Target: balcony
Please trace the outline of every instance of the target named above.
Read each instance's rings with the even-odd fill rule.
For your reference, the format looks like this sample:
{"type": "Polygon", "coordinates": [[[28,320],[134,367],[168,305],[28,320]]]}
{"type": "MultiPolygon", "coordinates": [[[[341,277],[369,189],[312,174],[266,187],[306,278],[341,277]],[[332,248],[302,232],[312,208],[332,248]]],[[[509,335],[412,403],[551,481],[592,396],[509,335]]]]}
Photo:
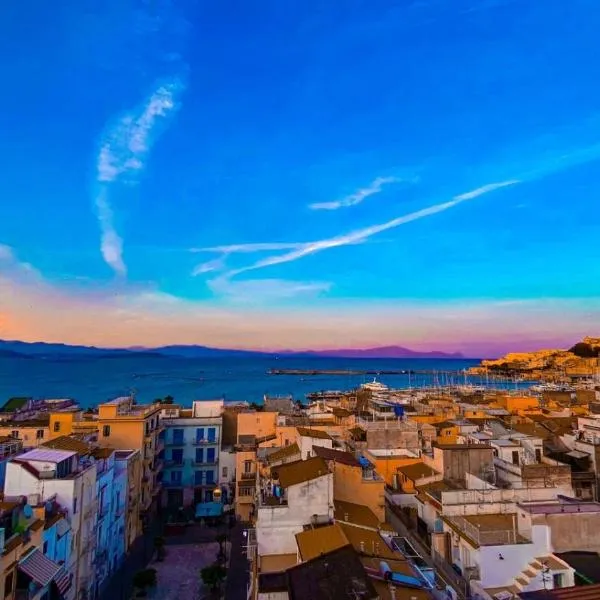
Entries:
{"type": "Polygon", "coordinates": [[[254,480],[256,479],[256,471],[251,471],[253,472],[242,472],[240,475],[240,479],[245,481],[254,480]]]}
{"type": "Polygon", "coordinates": [[[218,462],[216,459],[212,460],[213,461],[203,460],[198,460],[194,459],[193,462],[194,466],[201,467],[213,467],[217,466],[218,462]]]}
{"type": "Polygon", "coordinates": [[[180,489],[187,486],[185,484],[183,481],[164,481],[163,480],[162,485],[165,489],[180,489]]]}
{"type": "Polygon", "coordinates": [[[511,514],[487,514],[485,515],[474,515],[463,517],[459,516],[443,517],[443,519],[456,533],[479,546],[496,546],[505,545],[528,544],[532,541],[526,537],[523,532],[519,532],[514,525],[515,515],[511,514]]]}
{"type": "Polygon", "coordinates": [[[186,445],[185,439],[181,438],[182,439],[178,438],[177,439],[165,440],[165,446],[168,447],[182,447],[186,445]]]}
{"type": "Polygon", "coordinates": [[[219,439],[220,438],[217,437],[213,438],[201,438],[194,440],[193,445],[200,446],[206,445],[217,444],[219,443],[219,439]]]}
{"type": "Polygon", "coordinates": [[[165,440],[163,439],[158,438],[156,442],[155,448],[155,452],[158,453],[164,450],[165,446],[165,440]]]}
{"type": "Polygon", "coordinates": [[[168,460],[164,461],[164,468],[183,468],[185,463],[185,462],[184,458],[180,460],[168,460]]]}

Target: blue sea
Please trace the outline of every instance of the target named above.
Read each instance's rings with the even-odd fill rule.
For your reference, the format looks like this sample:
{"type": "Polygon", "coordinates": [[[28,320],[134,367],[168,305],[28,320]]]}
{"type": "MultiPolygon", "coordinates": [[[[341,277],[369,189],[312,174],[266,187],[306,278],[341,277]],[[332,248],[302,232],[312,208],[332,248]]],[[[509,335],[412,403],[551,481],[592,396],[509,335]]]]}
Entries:
{"type": "MultiPolygon", "coordinates": [[[[242,358],[186,358],[157,356],[141,357],[137,355],[130,357],[62,357],[54,359],[0,357],[0,402],[15,396],[42,398],[72,398],[86,408],[115,397],[135,392],[139,402],[148,402],[167,395],[173,396],[178,404],[190,405],[193,400],[211,399],[242,400],[261,403],[265,394],[275,395],[290,394],[297,400],[304,401],[307,393],[324,390],[350,390],[374,377],[363,375],[329,375],[313,376],[269,375],[268,369],[341,370],[406,370],[439,372],[425,375],[382,375],[376,379],[391,387],[420,387],[428,385],[452,383],[452,378],[442,372],[462,370],[479,363],[475,360],[295,358],[246,357],[242,358]]],[[[464,383],[463,377],[456,375],[453,383],[464,383]]],[[[471,379],[469,383],[478,384],[477,379],[471,379]]]]}

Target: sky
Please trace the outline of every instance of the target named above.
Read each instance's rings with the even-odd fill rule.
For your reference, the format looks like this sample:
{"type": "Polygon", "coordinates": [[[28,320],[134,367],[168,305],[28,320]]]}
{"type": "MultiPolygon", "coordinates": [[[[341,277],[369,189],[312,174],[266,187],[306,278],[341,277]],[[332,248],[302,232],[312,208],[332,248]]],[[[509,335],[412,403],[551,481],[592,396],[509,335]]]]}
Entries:
{"type": "Polygon", "coordinates": [[[600,7],[595,0],[264,0],[258,4],[234,0],[132,0],[24,2],[0,5],[0,75],[5,84],[0,100],[0,338],[111,346],[188,344],[272,350],[400,345],[419,350],[459,351],[468,356],[493,356],[512,350],[568,346],[587,334],[600,334],[600,42],[600,7]]]}

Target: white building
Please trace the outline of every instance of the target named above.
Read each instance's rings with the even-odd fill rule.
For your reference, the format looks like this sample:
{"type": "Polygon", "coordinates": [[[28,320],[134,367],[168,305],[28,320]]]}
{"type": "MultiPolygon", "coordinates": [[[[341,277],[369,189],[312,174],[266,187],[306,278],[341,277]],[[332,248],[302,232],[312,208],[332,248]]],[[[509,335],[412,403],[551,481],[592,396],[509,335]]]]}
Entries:
{"type": "Polygon", "coordinates": [[[333,474],[329,472],[326,462],[319,456],[307,460],[284,464],[271,469],[270,476],[260,478],[257,502],[256,535],[258,556],[275,555],[292,555],[295,561],[297,550],[295,535],[303,530],[305,525],[331,522],[334,515],[333,490],[333,474]]]}
{"type": "Polygon", "coordinates": [[[55,499],[67,512],[74,542],[72,551],[65,567],[73,577],[72,593],[79,597],[83,592],[92,598],[95,587],[95,560],[96,537],[95,529],[97,520],[98,506],[96,491],[96,465],[87,458],[80,460],[77,452],[39,448],[20,455],[7,464],[6,477],[4,492],[7,496],[27,496],[29,504],[36,505],[45,500],[55,499]]]}
{"type": "Polygon", "coordinates": [[[305,427],[297,427],[297,443],[303,459],[307,459],[314,455],[313,450],[313,446],[318,446],[333,449],[333,440],[329,434],[324,431],[305,427]]]}

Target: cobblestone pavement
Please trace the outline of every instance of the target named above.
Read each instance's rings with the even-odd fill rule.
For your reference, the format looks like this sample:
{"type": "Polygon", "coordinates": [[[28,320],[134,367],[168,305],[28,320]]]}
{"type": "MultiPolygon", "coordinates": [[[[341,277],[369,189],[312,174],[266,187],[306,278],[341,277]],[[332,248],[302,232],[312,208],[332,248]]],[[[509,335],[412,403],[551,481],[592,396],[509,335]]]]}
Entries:
{"type": "Polygon", "coordinates": [[[204,597],[203,585],[200,576],[200,570],[204,567],[214,563],[219,549],[218,543],[171,545],[166,546],[167,555],[163,562],[154,561],[148,566],[157,570],[157,587],[151,596],[157,600],[195,600],[204,597]]]}

